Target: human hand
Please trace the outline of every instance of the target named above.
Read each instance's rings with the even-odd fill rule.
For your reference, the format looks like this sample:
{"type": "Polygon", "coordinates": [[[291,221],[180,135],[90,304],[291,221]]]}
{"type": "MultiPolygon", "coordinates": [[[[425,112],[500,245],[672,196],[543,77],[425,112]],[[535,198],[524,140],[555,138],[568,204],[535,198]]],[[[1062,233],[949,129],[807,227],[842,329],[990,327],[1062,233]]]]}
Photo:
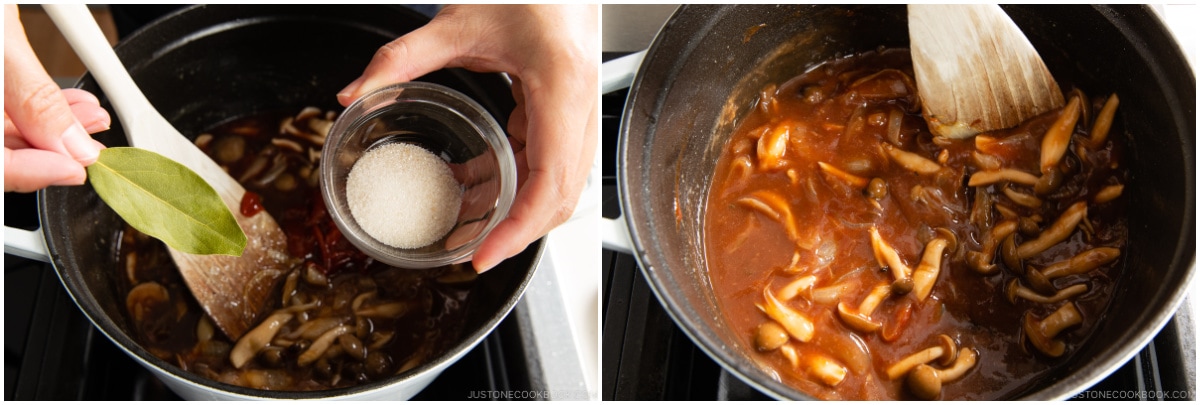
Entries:
{"type": "Polygon", "coordinates": [[[518,192],[507,218],[497,226],[475,252],[473,260],[476,271],[483,272],[523,250],[526,246],[569,218],[585,185],[597,144],[599,47],[596,6],[510,5],[452,5],[446,7],[428,24],[382,47],[375,55],[363,74],[338,94],[339,103],[346,106],[372,90],[394,83],[408,81],[444,67],[461,67],[472,71],[508,73],[513,82],[512,91],[517,105],[509,119],[508,129],[518,168],[518,192]]]}
{"type": "Polygon", "coordinates": [[[81,185],[86,179],[85,167],[95,161],[104,146],[87,134],[107,129],[112,120],[93,94],[77,89],[60,89],[42,67],[29,44],[20,21],[17,5],[9,4],[5,6],[4,47],[4,191],[30,192],[52,185],[81,185]]]}

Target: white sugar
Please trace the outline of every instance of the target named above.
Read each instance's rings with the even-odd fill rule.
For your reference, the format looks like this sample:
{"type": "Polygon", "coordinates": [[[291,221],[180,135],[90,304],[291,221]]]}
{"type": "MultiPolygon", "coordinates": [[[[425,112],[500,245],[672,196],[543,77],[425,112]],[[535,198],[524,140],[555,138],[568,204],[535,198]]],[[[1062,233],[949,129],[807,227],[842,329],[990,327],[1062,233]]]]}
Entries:
{"type": "Polygon", "coordinates": [[[391,143],[369,150],[356,162],[349,173],[346,188],[348,205],[355,220],[367,234],[388,245],[400,248],[418,248],[432,244],[447,234],[455,225],[462,197],[462,191],[448,165],[432,153],[418,146],[404,143],[391,143]]]}

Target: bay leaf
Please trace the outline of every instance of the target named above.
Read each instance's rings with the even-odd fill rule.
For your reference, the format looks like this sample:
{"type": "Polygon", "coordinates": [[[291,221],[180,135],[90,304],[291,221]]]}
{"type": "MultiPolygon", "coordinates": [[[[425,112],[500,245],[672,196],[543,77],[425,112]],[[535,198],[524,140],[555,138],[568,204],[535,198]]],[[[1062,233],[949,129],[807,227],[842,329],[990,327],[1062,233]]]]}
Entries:
{"type": "Polygon", "coordinates": [[[102,150],[96,163],[87,167],[88,178],[98,195],[132,227],[163,242],[173,249],[192,254],[216,254],[240,256],[245,249],[247,238],[231,212],[214,189],[196,173],[180,163],[148,150],[130,147],[112,147],[102,150]]]}

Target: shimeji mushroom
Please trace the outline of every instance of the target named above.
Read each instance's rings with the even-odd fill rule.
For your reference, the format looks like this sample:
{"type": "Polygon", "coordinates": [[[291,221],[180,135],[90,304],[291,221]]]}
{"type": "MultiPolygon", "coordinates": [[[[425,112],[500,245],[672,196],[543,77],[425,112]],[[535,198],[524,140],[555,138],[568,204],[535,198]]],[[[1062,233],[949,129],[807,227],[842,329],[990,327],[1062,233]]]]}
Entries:
{"type": "Polygon", "coordinates": [[[1030,186],[1035,185],[1038,181],[1038,176],[1015,169],[1007,168],[993,170],[985,170],[977,172],[971,175],[968,181],[968,186],[975,187],[987,185],[1002,182],[1010,182],[1030,186]]]}
{"type": "Polygon", "coordinates": [[[983,240],[980,252],[969,252],[967,255],[968,263],[971,268],[982,274],[988,275],[996,272],[997,266],[993,263],[996,250],[1002,241],[1017,230],[1018,220],[1003,220],[989,231],[984,233],[983,240]]]}
{"type": "Polygon", "coordinates": [[[756,348],[761,351],[771,351],[777,349],[787,343],[789,339],[789,334],[778,323],[771,321],[767,321],[757,326],[755,338],[756,348]]]}
{"type": "Polygon", "coordinates": [[[905,151],[895,147],[887,143],[881,143],[882,147],[892,160],[907,170],[921,174],[935,174],[941,171],[944,167],[933,161],[925,158],[917,154],[905,151]]]}
{"type": "Polygon", "coordinates": [[[762,135],[758,140],[756,154],[759,164],[759,169],[764,171],[769,170],[773,170],[782,166],[784,162],[782,160],[785,153],[787,144],[789,137],[789,130],[788,125],[780,124],[762,135]]]}
{"type": "Polygon", "coordinates": [[[1025,287],[1015,278],[1008,283],[1006,290],[1006,294],[1010,302],[1015,304],[1018,297],[1031,301],[1039,303],[1058,303],[1088,291],[1086,284],[1078,284],[1070,286],[1058,291],[1053,296],[1044,296],[1039,294],[1035,291],[1025,287]]]}
{"type": "Polygon", "coordinates": [[[1042,252],[1060,242],[1068,238],[1074,231],[1076,227],[1087,215],[1087,206],[1085,202],[1081,201],[1073,204],[1062,213],[1057,220],[1033,240],[1022,243],[1017,248],[1017,255],[1023,259],[1028,259],[1042,252]]]}
{"type": "Polygon", "coordinates": [[[240,368],[253,357],[270,342],[283,325],[293,318],[293,314],[282,311],[277,311],[270,316],[256,327],[244,335],[238,341],[230,353],[230,361],[236,368],[240,368]]]}
{"type": "Polygon", "coordinates": [[[914,286],[913,291],[918,302],[923,302],[930,294],[940,272],[942,255],[948,246],[952,252],[957,244],[957,239],[952,232],[944,228],[937,228],[938,236],[928,242],[923,255],[922,260],[915,270],[912,277],[914,286]]]}
{"type": "Polygon", "coordinates": [[[888,367],[886,371],[889,380],[895,380],[908,373],[917,366],[938,360],[941,365],[949,365],[956,361],[958,353],[956,343],[947,335],[941,333],[938,337],[938,344],[917,352],[902,359],[898,362],[888,367]]]}
{"type": "Polygon", "coordinates": [[[810,320],[801,313],[787,306],[778,300],[773,296],[768,288],[764,288],[763,293],[765,303],[755,305],[770,318],[780,324],[788,333],[792,337],[802,342],[807,342],[812,339],[814,332],[814,326],[811,320],[810,320]]]}
{"type": "Polygon", "coordinates": [[[829,164],[824,162],[818,162],[818,167],[825,174],[827,179],[833,179],[850,186],[855,189],[864,189],[868,184],[870,180],[847,172],[829,164]]]}
{"type": "Polygon", "coordinates": [[[1082,252],[1067,260],[1054,263],[1040,270],[1030,266],[1026,275],[1032,287],[1040,291],[1047,292],[1054,290],[1052,283],[1054,279],[1070,275],[1085,273],[1116,260],[1120,255],[1120,249],[1109,247],[1099,247],[1082,252]]]}
{"type": "Polygon", "coordinates": [[[1066,151],[1073,131],[1081,111],[1081,104],[1080,97],[1072,97],[1068,104],[1064,107],[1059,116],[1042,138],[1040,166],[1044,175],[1053,167],[1058,165],[1066,151]]]}
{"type": "Polygon", "coordinates": [[[831,387],[836,386],[842,382],[847,374],[847,368],[838,363],[834,360],[822,355],[817,354],[807,355],[807,371],[818,380],[831,387]]]}
{"type": "Polygon", "coordinates": [[[882,239],[877,227],[873,226],[869,230],[871,238],[872,247],[876,258],[881,267],[889,268],[894,278],[894,280],[892,292],[901,295],[908,293],[912,288],[912,284],[911,277],[912,271],[903,261],[895,250],[882,239]]]}
{"type": "Polygon", "coordinates": [[[1024,317],[1023,328],[1028,339],[1037,350],[1050,357],[1059,357],[1065,352],[1065,345],[1062,341],[1054,338],[1063,330],[1082,323],[1082,317],[1073,302],[1067,302],[1041,321],[1036,320],[1031,312],[1027,312],[1024,317]]]}
{"type": "Polygon", "coordinates": [[[802,292],[811,289],[816,280],[816,276],[810,275],[797,278],[780,289],[778,297],[781,301],[788,301],[794,298],[802,292]]]}
{"type": "Polygon", "coordinates": [[[1123,185],[1119,184],[1105,186],[1093,196],[1093,202],[1097,204],[1102,204],[1113,200],[1120,196],[1123,191],[1123,185]]]}
{"type": "Polygon", "coordinates": [[[1102,147],[1106,140],[1117,108],[1119,104],[1119,99],[1114,92],[1106,101],[1098,115],[1097,115],[1090,134],[1090,138],[1087,143],[1088,148],[1096,149],[1102,147]]]}
{"type": "Polygon", "coordinates": [[[1003,187],[1003,192],[1010,200],[1019,205],[1031,208],[1040,208],[1043,202],[1041,199],[1033,195],[1023,193],[1014,189],[1010,186],[1003,187]]]}
{"type": "Polygon", "coordinates": [[[844,303],[839,303],[837,307],[839,316],[851,328],[864,333],[872,333],[879,329],[882,325],[878,322],[869,319],[871,315],[882,301],[892,290],[891,286],[887,284],[880,284],[871,290],[871,291],[863,300],[856,311],[848,309],[844,303]]]}
{"type": "Polygon", "coordinates": [[[953,365],[946,369],[938,370],[926,364],[917,365],[912,371],[908,373],[907,384],[911,392],[919,398],[927,400],[935,399],[940,396],[943,384],[955,381],[960,378],[976,364],[977,355],[974,350],[969,348],[962,348],[959,353],[953,365]]]}
{"type": "Polygon", "coordinates": [[[790,206],[785,198],[776,193],[764,190],[755,191],[751,196],[738,199],[737,203],[745,207],[758,211],[771,219],[779,222],[784,228],[791,240],[795,241],[799,239],[799,234],[790,206]]]}

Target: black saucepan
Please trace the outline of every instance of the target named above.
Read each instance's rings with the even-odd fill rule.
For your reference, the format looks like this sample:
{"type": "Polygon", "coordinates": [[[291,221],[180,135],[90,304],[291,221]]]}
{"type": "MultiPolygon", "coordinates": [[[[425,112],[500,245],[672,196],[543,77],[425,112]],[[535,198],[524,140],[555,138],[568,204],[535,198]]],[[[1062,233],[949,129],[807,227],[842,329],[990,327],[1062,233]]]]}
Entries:
{"type": "MultiPolygon", "coordinates": [[[[908,47],[905,6],[740,6],[683,6],[664,25],[645,56],[629,95],[623,116],[618,164],[622,208],[639,263],[660,301],[693,341],[732,373],[766,393],[782,398],[812,398],[780,382],[751,360],[750,351],[729,329],[709,287],[702,237],[704,208],[715,163],[732,130],[766,83],[780,83],[821,60],[880,47],[908,47]]],[[[1032,41],[1065,89],[1076,86],[1095,94],[1119,93],[1125,133],[1119,136],[1130,146],[1130,244],[1112,307],[1088,343],[1045,378],[1006,396],[1033,399],[1062,399],[1087,388],[1130,359],[1167,322],[1183,298],[1192,275],[1195,241],[1195,80],[1193,71],[1171,35],[1148,6],[1004,6],[1032,41]]]]}
{"type": "MultiPolygon", "coordinates": [[[[360,74],[378,47],[428,22],[428,18],[403,8],[378,6],[230,6],[193,6],[159,19],[123,40],[115,50],[149,101],[183,133],[194,137],[207,128],[240,117],[264,111],[297,111],[309,105],[340,111],[334,94],[360,74]]],[[[187,399],[305,398],[406,399],[416,394],[443,370],[481,341],[514,307],[532,276],[543,246],[541,241],[479,278],[471,294],[469,315],[459,340],[450,351],[414,369],[392,378],[352,388],[317,392],[269,392],[238,387],[207,380],[151,355],[132,340],[122,298],[116,290],[117,266],[115,236],[122,226],[121,220],[87,187],[52,187],[39,193],[40,219],[49,254],[67,290],[93,323],[120,347],[159,376],[173,390],[187,399]]],[[[515,105],[506,79],[500,74],[481,74],[460,70],[441,70],[420,79],[453,87],[477,100],[503,125],[515,105]]],[[[96,138],[108,146],[127,145],[120,121],[96,138]]],[[[116,117],[96,84],[86,75],[77,86],[99,94],[103,105],[116,117]]]]}

